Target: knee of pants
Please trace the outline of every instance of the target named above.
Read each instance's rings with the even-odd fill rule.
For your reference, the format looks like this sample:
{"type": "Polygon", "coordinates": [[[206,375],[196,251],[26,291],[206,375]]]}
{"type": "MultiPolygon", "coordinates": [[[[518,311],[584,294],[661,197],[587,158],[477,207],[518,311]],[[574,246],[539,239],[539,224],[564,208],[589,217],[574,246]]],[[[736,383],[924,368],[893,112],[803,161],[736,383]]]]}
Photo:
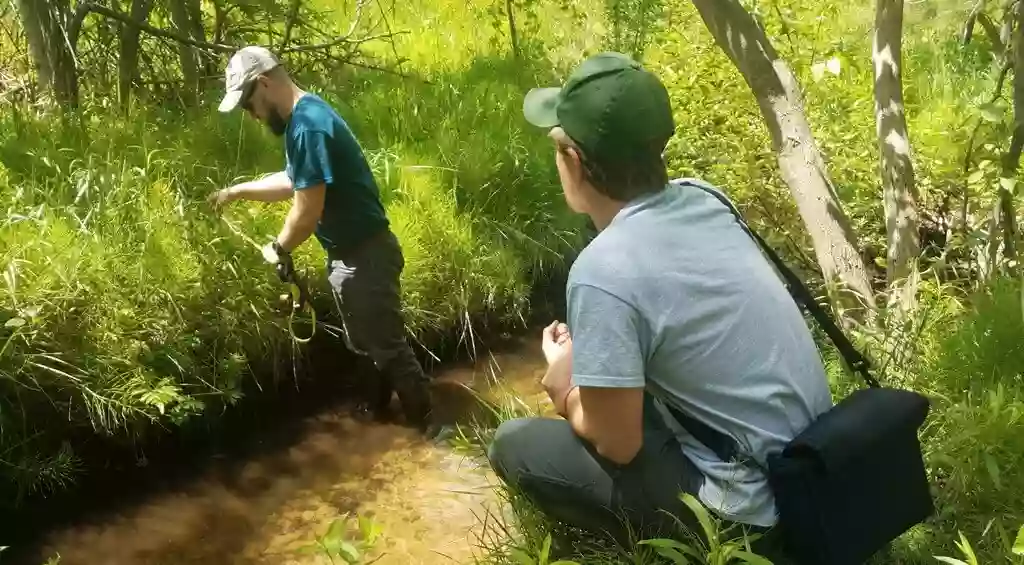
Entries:
{"type": "Polygon", "coordinates": [[[523,460],[524,450],[530,443],[527,438],[530,433],[530,425],[534,418],[518,418],[502,422],[496,430],[487,451],[487,456],[491,466],[498,475],[506,482],[514,483],[518,482],[523,460]]]}

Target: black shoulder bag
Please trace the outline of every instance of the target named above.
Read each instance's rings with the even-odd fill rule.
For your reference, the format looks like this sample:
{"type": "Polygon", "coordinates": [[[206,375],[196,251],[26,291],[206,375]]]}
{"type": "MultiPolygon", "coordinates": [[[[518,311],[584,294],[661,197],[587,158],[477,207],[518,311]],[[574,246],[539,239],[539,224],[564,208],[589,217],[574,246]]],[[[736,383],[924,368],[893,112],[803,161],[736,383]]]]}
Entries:
{"type": "MultiPolygon", "coordinates": [[[[867,385],[836,404],[778,452],[767,455],[767,467],[757,464],[766,474],[775,499],[786,554],[800,565],[859,565],[910,528],[930,516],[934,509],[925,470],[918,432],[930,409],[927,397],[911,391],[881,386],[871,374],[867,360],[851,343],[799,279],[760,236],[751,230],[735,207],[722,193],[698,184],[682,181],[682,185],[698,187],[723,202],[778,269],[795,301],[804,307],[821,326],[850,368],[859,373],[867,385]]],[[[725,461],[744,458],[735,439],[686,414],[674,406],[668,406],[681,425],[698,440],[725,461]]]]}

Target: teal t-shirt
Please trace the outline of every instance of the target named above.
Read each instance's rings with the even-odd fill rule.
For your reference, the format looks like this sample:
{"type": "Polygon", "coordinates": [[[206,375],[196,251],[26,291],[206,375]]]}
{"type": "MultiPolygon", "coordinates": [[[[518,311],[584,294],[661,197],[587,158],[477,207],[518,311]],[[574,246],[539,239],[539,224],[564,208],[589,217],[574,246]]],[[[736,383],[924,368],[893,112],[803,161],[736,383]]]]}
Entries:
{"type": "Polygon", "coordinates": [[[315,234],[325,251],[342,253],[389,226],[377,184],[361,148],[347,124],[333,108],[317,95],[306,93],[295,105],[285,134],[286,170],[296,192],[322,183],[326,185],[324,209],[315,234]]]}

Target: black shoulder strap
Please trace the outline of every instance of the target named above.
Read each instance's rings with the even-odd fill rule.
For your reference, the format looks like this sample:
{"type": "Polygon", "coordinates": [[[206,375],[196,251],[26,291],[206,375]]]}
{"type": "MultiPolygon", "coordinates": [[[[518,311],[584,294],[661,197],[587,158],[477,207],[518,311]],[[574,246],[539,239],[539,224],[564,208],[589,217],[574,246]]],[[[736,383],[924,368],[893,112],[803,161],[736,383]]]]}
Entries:
{"type": "MultiPolygon", "coordinates": [[[[806,309],[822,328],[836,347],[848,366],[861,375],[863,379],[869,387],[880,387],[879,382],[871,375],[869,362],[854,346],[799,278],[782,260],[772,248],[755,232],[747,224],[740,213],[725,195],[714,189],[693,182],[681,181],[677,184],[698,188],[715,197],[732,212],[741,226],[755,241],[772,262],[783,279],[794,300],[806,309]]],[[[732,438],[689,416],[666,402],[665,404],[683,427],[699,441],[713,451],[724,461],[729,461],[739,453],[736,443],[732,438]]]]}

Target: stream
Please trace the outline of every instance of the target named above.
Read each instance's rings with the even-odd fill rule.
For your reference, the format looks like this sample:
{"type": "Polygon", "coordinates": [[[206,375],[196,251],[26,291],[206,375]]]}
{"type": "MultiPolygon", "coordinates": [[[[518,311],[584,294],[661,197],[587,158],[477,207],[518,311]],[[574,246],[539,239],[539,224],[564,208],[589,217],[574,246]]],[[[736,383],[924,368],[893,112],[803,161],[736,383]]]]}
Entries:
{"type": "MultiPolygon", "coordinates": [[[[202,474],[175,488],[145,496],[111,515],[87,518],[46,534],[36,565],[59,554],[61,565],[280,565],[329,563],[323,556],[300,551],[326,531],[332,520],[344,514],[372,519],[380,527],[380,537],[365,561],[385,565],[472,563],[479,550],[476,545],[486,512],[502,512],[491,485],[496,480],[485,461],[474,459],[446,445],[436,445],[399,425],[359,422],[340,406],[331,406],[299,421],[299,432],[265,452],[239,464],[219,466],[215,460],[202,474]]],[[[444,422],[466,422],[473,409],[463,384],[492,399],[501,390],[515,391],[530,405],[541,407],[548,400],[538,385],[544,370],[544,360],[530,333],[498,351],[478,351],[476,362],[465,362],[434,373],[436,411],[444,422]]]]}

